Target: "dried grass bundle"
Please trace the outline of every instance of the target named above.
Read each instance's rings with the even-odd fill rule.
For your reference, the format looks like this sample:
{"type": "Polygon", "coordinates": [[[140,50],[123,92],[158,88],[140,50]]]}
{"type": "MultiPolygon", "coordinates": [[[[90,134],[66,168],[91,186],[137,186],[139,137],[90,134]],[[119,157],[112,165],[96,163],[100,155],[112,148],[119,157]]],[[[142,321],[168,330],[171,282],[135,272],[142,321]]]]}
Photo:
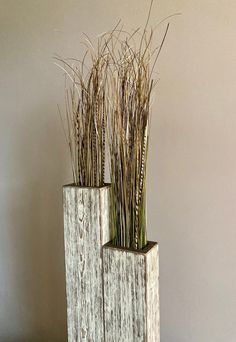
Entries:
{"type": "Polygon", "coordinates": [[[109,137],[109,153],[111,185],[111,209],[114,244],[128,248],[141,249],[147,244],[146,229],[146,177],[150,122],[150,103],[152,91],[155,85],[153,78],[153,71],[167,34],[169,23],[159,47],[153,47],[154,30],[147,30],[153,1],[152,0],[145,27],[141,34],[139,28],[130,34],[122,29],[119,22],[111,32],[100,35],[95,49],[87,35],[88,48],[82,61],[76,66],[69,64],[66,60],[58,59],[63,63],[61,67],[72,82],[70,89],[66,89],[66,115],[67,121],[66,134],[71,156],[74,182],[80,186],[100,186],[104,185],[106,138],[107,132],[109,137]],[[86,66],[86,59],[89,55],[91,60],[90,66],[86,66]]]}
{"type": "Polygon", "coordinates": [[[107,74],[109,57],[106,53],[106,48],[102,38],[98,40],[96,50],[87,36],[87,50],[82,61],[74,60],[72,65],[69,61],[57,58],[61,64],[57,65],[64,71],[71,82],[71,86],[65,90],[66,116],[66,122],[65,133],[70,151],[74,183],[79,186],[84,186],[99,187],[104,185],[105,161],[105,140],[107,116],[107,97],[106,93],[107,85],[107,74]],[[88,58],[90,56],[89,65],[85,65],[88,58]]]}
{"type": "Polygon", "coordinates": [[[147,32],[146,28],[149,20],[149,15],[143,34],[140,34],[138,29],[132,34],[128,34],[120,30],[113,36],[113,40],[109,50],[113,64],[109,79],[110,109],[109,131],[110,143],[110,169],[112,189],[112,221],[115,238],[114,244],[128,248],[141,249],[147,244],[146,229],[146,177],[150,122],[150,102],[152,90],[155,85],[152,76],[153,70],[165,40],[169,25],[168,23],[162,42],[158,48],[153,49],[152,45],[153,35],[153,30],[147,32]]]}

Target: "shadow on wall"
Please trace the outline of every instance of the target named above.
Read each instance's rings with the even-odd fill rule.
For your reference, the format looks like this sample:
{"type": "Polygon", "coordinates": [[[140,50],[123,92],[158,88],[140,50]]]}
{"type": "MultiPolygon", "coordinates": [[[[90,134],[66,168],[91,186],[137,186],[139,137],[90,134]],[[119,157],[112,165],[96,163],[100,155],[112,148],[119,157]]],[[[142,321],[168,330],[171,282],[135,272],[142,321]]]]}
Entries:
{"type": "Polygon", "coordinates": [[[66,147],[61,130],[59,118],[55,115],[42,115],[42,113],[54,113],[56,109],[49,106],[42,107],[29,116],[28,122],[24,122],[25,130],[18,133],[14,143],[14,168],[15,178],[5,182],[3,186],[5,194],[3,211],[6,239],[4,254],[1,264],[5,272],[2,273],[4,280],[1,290],[3,295],[4,309],[0,314],[3,318],[0,328],[0,340],[6,342],[15,342],[26,341],[31,342],[66,341],[66,307],[64,263],[63,228],[62,199],[62,186],[68,173],[64,166],[68,165],[66,158],[66,147]]]}

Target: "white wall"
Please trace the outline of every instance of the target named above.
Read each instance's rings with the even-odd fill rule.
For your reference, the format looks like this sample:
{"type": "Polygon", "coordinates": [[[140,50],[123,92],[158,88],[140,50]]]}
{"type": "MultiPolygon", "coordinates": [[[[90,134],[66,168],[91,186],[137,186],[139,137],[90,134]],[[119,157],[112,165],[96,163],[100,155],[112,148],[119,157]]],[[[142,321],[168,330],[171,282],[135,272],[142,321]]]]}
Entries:
{"type": "MultiPolygon", "coordinates": [[[[158,64],[160,79],[156,101],[153,110],[149,166],[148,193],[149,237],[160,242],[161,258],[161,342],[235,342],[236,334],[236,170],[236,2],[215,0],[160,0],[154,5],[152,22],[156,22],[173,13],[182,12],[182,16],[173,19],[167,41],[158,64]]],[[[0,0],[0,236],[0,342],[49,342],[66,341],[66,324],[61,185],[71,181],[68,155],[57,111],[57,103],[63,105],[63,75],[53,64],[52,55],[56,53],[73,58],[81,54],[81,32],[85,31],[93,36],[113,27],[120,17],[130,30],[144,23],[148,0],[0,0]]]]}

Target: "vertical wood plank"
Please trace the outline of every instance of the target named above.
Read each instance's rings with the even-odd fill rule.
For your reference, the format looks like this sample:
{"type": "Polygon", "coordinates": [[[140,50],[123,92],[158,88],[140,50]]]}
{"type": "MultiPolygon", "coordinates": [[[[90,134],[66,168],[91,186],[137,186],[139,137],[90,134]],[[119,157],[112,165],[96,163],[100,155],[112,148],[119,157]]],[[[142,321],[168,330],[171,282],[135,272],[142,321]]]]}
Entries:
{"type": "Polygon", "coordinates": [[[91,342],[104,342],[103,296],[102,257],[102,247],[106,242],[110,241],[109,206],[109,186],[105,186],[100,188],[87,188],[72,186],[63,186],[64,222],[64,232],[65,254],[67,302],[67,315],[68,337],[68,342],[78,342],[82,341],[91,342]]]}
{"type": "Polygon", "coordinates": [[[146,262],[147,276],[146,289],[147,311],[147,342],[160,342],[160,312],[159,289],[159,252],[158,243],[152,247],[152,249],[146,256],[146,262]]]}
{"type": "Polygon", "coordinates": [[[159,270],[158,247],[158,243],[149,242],[147,247],[141,251],[135,251],[114,247],[108,244],[103,247],[103,268],[104,288],[105,330],[106,342],[160,342],[159,309],[159,270]]]}

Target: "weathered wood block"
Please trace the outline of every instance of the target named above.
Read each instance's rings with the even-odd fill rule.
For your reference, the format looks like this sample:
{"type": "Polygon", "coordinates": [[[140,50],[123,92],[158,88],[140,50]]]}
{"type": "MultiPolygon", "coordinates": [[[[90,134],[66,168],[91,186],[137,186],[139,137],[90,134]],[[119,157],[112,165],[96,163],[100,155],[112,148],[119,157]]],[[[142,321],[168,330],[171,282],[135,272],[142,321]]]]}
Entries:
{"type": "Polygon", "coordinates": [[[159,263],[158,244],[154,242],[148,242],[148,245],[141,251],[136,251],[119,248],[113,246],[109,243],[103,247],[103,267],[104,289],[105,329],[105,342],[160,342],[160,326],[159,303],[159,263]]]}
{"type": "Polygon", "coordinates": [[[91,342],[104,342],[103,291],[102,264],[102,246],[111,239],[110,235],[109,208],[109,197],[110,187],[106,186],[99,188],[78,187],[73,185],[63,186],[64,222],[65,262],[66,270],[67,313],[68,339],[69,342],[78,342],[82,341],[91,342]]]}

